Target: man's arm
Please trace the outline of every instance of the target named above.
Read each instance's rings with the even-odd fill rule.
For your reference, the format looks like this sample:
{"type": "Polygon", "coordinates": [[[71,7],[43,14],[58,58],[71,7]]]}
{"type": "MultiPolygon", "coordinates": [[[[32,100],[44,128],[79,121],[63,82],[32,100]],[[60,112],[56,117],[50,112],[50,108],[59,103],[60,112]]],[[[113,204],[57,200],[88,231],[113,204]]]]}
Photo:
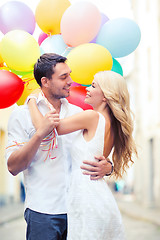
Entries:
{"type": "Polygon", "coordinates": [[[43,136],[42,138],[41,135],[36,132],[34,136],[24,145],[17,150],[12,153],[8,159],[7,163],[8,169],[11,174],[15,176],[16,175],[20,172],[28,168],[28,167],[32,161],[32,160],[36,153],[39,147],[42,140],[43,140],[43,136]]]}
{"type": "Polygon", "coordinates": [[[99,156],[94,158],[100,161],[97,161],[97,162],[86,160],[83,161],[84,165],[81,166],[81,169],[85,170],[83,172],[84,175],[90,175],[90,179],[93,180],[97,180],[105,176],[108,176],[112,174],[113,170],[113,166],[108,157],[107,159],[103,156],[99,156]]]}
{"type": "Polygon", "coordinates": [[[28,167],[31,163],[44,137],[48,135],[53,129],[53,127],[57,125],[58,123],[57,121],[56,125],[54,119],[51,115],[46,114],[44,118],[42,119],[38,129],[32,138],[17,150],[13,151],[11,155],[9,157],[7,163],[9,172],[13,175],[15,176],[16,175],[20,172],[28,168],[28,167]]]}

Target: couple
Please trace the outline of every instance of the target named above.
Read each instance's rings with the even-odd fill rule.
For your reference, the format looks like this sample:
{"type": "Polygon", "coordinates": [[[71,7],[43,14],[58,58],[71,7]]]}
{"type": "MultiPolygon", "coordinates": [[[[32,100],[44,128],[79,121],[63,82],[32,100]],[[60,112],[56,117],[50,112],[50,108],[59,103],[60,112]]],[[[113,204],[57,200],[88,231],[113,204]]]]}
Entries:
{"type": "Polygon", "coordinates": [[[34,99],[30,99],[28,105],[21,106],[14,110],[10,118],[8,128],[8,146],[6,154],[8,161],[8,169],[14,176],[23,171],[26,191],[25,212],[25,217],[27,224],[27,239],[37,240],[42,239],[66,239],[67,227],[67,220],[66,211],[68,216],[68,240],[78,240],[93,239],[98,240],[109,239],[116,240],[123,239],[123,229],[120,214],[114,199],[103,177],[111,172],[111,166],[105,159],[113,149],[114,175],[119,178],[132,159],[132,152],[136,151],[132,135],[133,128],[129,103],[129,96],[125,81],[120,75],[109,71],[101,72],[96,74],[91,87],[87,89],[86,103],[91,104],[94,110],[83,111],[79,108],[67,102],[66,98],[69,94],[69,89],[72,82],[70,75],[71,71],[65,62],[67,58],[54,54],[43,54],[34,66],[34,72],[35,78],[40,86],[42,91],[39,95],[35,105],[34,99]],[[36,108],[36,103],[37,105],[40,112],[36,108]],[[51,110],[53,106],[55,110],[51,110]],[[97,155],[97,159],[93,158],[97,155]]]}

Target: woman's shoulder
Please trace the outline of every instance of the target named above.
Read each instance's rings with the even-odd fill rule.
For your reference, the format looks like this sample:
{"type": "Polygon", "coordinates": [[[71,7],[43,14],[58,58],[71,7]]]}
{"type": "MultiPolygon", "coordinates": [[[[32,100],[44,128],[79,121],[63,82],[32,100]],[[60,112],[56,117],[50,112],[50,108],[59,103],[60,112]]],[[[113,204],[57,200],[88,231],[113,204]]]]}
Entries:
{"type": "Polygon", "coordinates": [[[88,109],[89,110],[85,110],[84,113],[86,116],[90,116],[91,118],[94,117],[99,117],[99,113],[98,112],[94,110],[88,109]]]}

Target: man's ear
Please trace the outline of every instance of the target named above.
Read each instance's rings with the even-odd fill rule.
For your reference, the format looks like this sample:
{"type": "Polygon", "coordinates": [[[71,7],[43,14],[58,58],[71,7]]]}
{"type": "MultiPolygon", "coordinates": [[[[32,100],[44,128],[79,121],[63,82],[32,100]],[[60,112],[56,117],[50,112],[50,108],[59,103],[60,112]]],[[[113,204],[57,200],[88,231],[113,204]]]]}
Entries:
{"type": "Polygon", "coordinates": [[[41,78],[41,83],[43,87],[48,87],[48,78],[44,77],[41,78]]]}

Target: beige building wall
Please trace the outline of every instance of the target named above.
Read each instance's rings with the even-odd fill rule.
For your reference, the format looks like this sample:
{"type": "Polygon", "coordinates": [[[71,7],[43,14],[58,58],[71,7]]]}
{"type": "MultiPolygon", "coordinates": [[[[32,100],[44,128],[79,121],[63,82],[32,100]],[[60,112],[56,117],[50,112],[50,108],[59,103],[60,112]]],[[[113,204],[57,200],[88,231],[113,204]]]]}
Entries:
{"type": "Polygon", "coordinates": [[[135,167],[134,188],[137,200],[148,206],[160,206],[160,70],[159,72],[160,61],[160,4],[159,0],[132,0],[133,9],[134,9],[135,18],[141,29],[142,36],[140,44],[135,53],[135,68],[132,77],[135,82],[135,87],[136,97],[135,101],[136,111],[136,139],[138,148],[139,158],[136,162],[135,167]]]}
{"type": "Polygon", "coordinates": [[[7,126],[9,117],[14,108],[14,106],[11,106],[11,107],[4,109],[0,109],[0,205],[2,205],[11,202],[19,201],[20,199],[20,180],[19,176],[14,177],[8,172],[7,165],[5,157],[5,149],[7,142],[7,126]]]}

